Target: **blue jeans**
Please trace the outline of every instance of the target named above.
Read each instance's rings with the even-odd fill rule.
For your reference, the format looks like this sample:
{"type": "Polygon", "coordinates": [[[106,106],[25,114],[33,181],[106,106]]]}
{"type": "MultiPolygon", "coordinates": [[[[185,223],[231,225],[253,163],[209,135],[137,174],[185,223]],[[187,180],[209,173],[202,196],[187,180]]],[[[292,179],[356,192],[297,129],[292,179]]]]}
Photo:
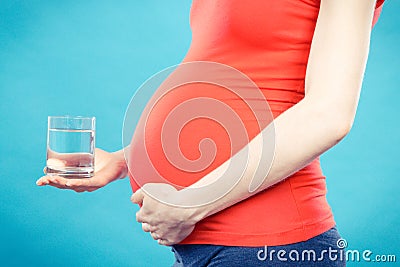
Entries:
{"type": "Polygon", "coordinates": [[[250,247],[209,245],[175,245],[171,248],[175,255],[175,260],[174,267],[188,266],[198,267],[207,266],[211,267],[220,266],[225,267],[264,266],[284,267],[282,266],[310,267],[314,266],[329,267],[339,267],[346,266],[345,251],[338,246],[338,241],[342,239],[335,227],[315,237],[305,241],[287,245],[276,246],[250,247]]]}

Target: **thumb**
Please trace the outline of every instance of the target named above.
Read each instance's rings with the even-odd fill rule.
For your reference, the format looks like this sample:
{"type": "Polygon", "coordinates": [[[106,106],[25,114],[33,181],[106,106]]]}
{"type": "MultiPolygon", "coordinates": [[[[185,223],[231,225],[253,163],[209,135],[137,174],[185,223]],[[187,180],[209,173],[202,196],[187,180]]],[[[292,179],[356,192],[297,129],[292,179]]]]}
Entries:
{"type": "Polygon", "coordinates": [[[138,189],[131,197],[131,202],[138,204],[141,206],[143,202],[143,200],[145,196],[144,191],[143,193],[142,189],[138,189]]]}

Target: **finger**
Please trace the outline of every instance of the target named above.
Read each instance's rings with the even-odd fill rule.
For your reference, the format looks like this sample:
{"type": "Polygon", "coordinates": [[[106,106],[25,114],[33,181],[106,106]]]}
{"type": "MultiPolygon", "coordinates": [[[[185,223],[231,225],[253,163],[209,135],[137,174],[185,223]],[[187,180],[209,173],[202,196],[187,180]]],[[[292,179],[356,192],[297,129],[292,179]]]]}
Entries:
{"type": "Polygon", "coordinates": [[[71,189],[67,187],[66,186],[61,184],[57,182],[55,182],[49,181],[49,184],[47,185],[55,187],[59,189],[71,189]]]}
{"type": "Polygon", "coordinates": [[[66,163],[66,161],[65,160],[61,160],[57,158],[50,158],[52,157],[48,158],[46,162],[46,166],[50,166],[57,169],[57,168],[61,168],[65,167],[66,163]]]}
{"type": "Polygon", "coordinates": [[[70,179],[58,176],[52,175],[48,175],[50,176],[45,176],[39,179],[36,183],[39,185],[47,185],[45,184],[61,189],[69,189],[79,193],[84,192],[86,191],[91,192],[100,188],[99,186],[89,186],[90,182],[83,181],[90,178],[80,179],[70,179]]]}
{"type": "Polygon", "coordinates": [[[95,183],[93,180],[93,178],[89,178],[77,179],[69,178],[71,179],[65,179],[65,185],[68,187],[79,188],[77,187],[88,188],[93,187],[95,183]]]}
{"type": "Polygon", "coordinates": [[[64,184],[68,187],[75,188],[82,188],[86,191],[91,192],[103,187],[107,184],[101,176],[97,175],[94,176],[90,178],[77,179],[76,177],[75,179],[69,178],[71,179],[66,179],[66,183],[64,184]]]}
{"type": "Polygon", "coordinates": [[[142,230],[145,232],[154,232],[156,230],[155,227],[154,227],[147,223],[142,223],[142,230]]]}
{"type": "Polygon", "coordinates": [[[92,192],[100,188],[98,187],[70,187],[66,186],[64,187],[60,187],[58,188],[65,189],[69,189],[74,191],[78,193],[87,192],[92,192]]]}
{"type": "Polygon", "coordinates": [[[146,223],[142,223],[142,230],[145,232],[150,232],[149,225],[146,223]]]}
{"type": "Polygon", "coordinates": [[[160,239],[160,235],[156,234],[158,233],[152,232],[150,233],[153,239],[155,240],[159,240],[160,239]]]}
{"type": "Polygon", "coordinates": [[[60,189],[67,189],[83,191],[80,188],[76,187],[72,187],[68,186],[69,179],[64,178],[59,176],[48,176],[49,185],[60,189]]]}
{"type": "Polygon", "coordinates": [[[142,212],[141,209],[136,213],[136,221],[140,223],[144,223],[147,222],[144,217],[142,212]]]}
{"type": "Polygon", "coordinates": [[[140,189],[138,189],[131,197],[131,201],[134,203],[141,205],[142,205],[143,201],[143,200],[145,196],[142,190],[140,189]]]}
{"type": "Polygon", "coordinates": [[[102,187],[99,186],[89,186],[90,182],[88,183],[79,181],[75,181],[79,179],[65,179],[61,180],[59,179],[54,180],[59,183],[54,185],[57,187],[63,189],[69,189],[79,193],[84,192],[92,192],[102,187]],[[65,184],[62,183],[65,182],[65,184]]]}
{"type": "Polygon", "coordinates": [[[85,189],[85,191],[90,192],[92,192],[99,189],[100,188],[102,187],[100,186],[91,186],[93,187],[89,187],[85,189]]]}
{"type": "Polygon", "coordinates": [[[49,183],[49,179],[48,181],[47,176],[44,176],[40,178],[36,181],[36,184],[39,186],[48,185],[49,183]]]}
{"type": "Polygon", "coordinates": [[[78,187],[77,185],[71,184],[72,179],[61,177],[62,176],[49,175],[47,179],[49,180],[49,185],[62,189],[77,189],[78,187]]]}
{"type": "Polygon", "coordinates": [[[157,240],[158,244],[166,246],[169,246],[173,244],[174,243],[172,243],[167,240],[163,239],[159,239],[157,240]]]}
{"type": "Polygon", "coordinates": [[[79,179],[71,177],[72,178],[65,178],[60,176],[56,176],[50,175],[52,176],[48,176],[48,180],[52,183],[54,184],[58,184],[59,186],[71,189],[76,189],[80,188],[89,189],[89,188],[96,187],[93,182],[93,178],[87,178],[79,179]]]}

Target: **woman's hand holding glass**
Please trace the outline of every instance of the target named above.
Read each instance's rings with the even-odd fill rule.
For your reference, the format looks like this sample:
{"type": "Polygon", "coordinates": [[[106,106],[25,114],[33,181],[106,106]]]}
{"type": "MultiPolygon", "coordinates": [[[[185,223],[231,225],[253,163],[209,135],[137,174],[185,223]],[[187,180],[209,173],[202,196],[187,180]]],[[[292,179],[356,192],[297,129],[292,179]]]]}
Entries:
{"type": "MultiPolygon", "coordinates": [[[[124,150],[117,151],[111,153],[98,148],[95,149],[95,157],[94,176],[89,178],[72,177],[68,178],[54,175],[46,175],[37,180],[36,184],[39,186],[50,185],[62,189],[69,189],[78,192],[93,191],[103,187],[113,181],[123,178],[127,176],[128,170],[124,155],[124,150]]],[[[58,164],[64,164],[61,160],[58,164]]]]}

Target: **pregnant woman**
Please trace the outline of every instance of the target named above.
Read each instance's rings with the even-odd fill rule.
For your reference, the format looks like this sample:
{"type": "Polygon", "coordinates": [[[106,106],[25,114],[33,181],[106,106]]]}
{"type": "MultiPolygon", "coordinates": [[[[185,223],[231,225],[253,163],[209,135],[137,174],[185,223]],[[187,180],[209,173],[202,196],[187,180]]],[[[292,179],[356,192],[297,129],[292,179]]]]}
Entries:
{"type": "MultiPolygon", "coordinates": [[[[131,200],[141,206],[136,216],[143,229],[161,244],[171,246],[176,258],[175,266],[345,266],[345,259],[333,216],[326,199],[326,182],[320,167],[319,156],[335,145],[349,133],[354,119],[368,55],[371,30],[378,19],[384,0],[257,0],[251,1],[229,0],[193,0],[190,19],[192,34],[192,43],[181,67],[197,62],[201,69],[210,71],[223,83],[236,84],[224,71],[211,71],[213,64],[242,73],[255,84],[263,99],[269,106],[273,123],[260,128],[260,120],[252,115],[245,103],[255,99],[242,97],[222,86],[210,83],[195,83],[177,87],[160,97],[161,87],[144,111],[131,142],[126,164],[123,150],[111,153],[96,149],[96,175],[89,179],[67,179],[55,176],[45,176],[38,180],[37,185],[50,185],[79,192],[96,190],[117,179],[129,176],[134,192],[131,200]],[[192,105],[193,119],[181,128],[178,137],[171,135],[169,140],[163,132],[168,116],[183,103],[198,99],[216,99],[237,113],[248,136],[248,142],[231,143],[231,133],[219,124],[200,117],[210,109],[207,105],[192,105]],[[168,144],[176,142],[180,155],[194,163],[212,150],[216,153],[207,166],[193,170],[171,164],[171,159],[178,154],[165,155],[168,144]],[[243,167],[241,172],[226,175],[222,181],[238,181],[231,190],[220,189],[225,183],[216,183],[223,171],[233,165],[243,167]],[[267,150],[265,136],[274,135],[274,143],[270,148],[273,152],[273,160],[265,160],[263,148],[267,150]],[[226,192],[203,205],[183,205],[187,203],[200,203],[211,195],[226,192]],[[254,178],[260,169],[266,174],[254,188],[254,178]],[[201,146],[204,139],[213,140],[215,147],[201,146]],[[244,158],[241,152],[245,148],[248,152],[244,158]],[[202,190],[188,190],[204,186],[202,190]],[[173,206],[166,202],[183,204],[173,206]]],[[[181,73],[179,66],[169,79],[181,73]]]]}

